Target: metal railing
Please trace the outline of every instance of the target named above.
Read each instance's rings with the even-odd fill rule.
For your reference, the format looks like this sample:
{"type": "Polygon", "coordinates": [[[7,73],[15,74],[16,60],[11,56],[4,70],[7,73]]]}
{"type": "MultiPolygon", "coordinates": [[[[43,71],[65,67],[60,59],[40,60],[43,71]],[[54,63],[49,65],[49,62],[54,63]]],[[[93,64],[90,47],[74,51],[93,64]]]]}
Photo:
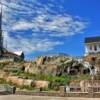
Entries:
{"type": "Polygon", "coordinates": [[[6,84],[0,84],[0,93],[5,93],[14,94],[16,89],[16,87],[15,86],[11,86],[6,84]]]}

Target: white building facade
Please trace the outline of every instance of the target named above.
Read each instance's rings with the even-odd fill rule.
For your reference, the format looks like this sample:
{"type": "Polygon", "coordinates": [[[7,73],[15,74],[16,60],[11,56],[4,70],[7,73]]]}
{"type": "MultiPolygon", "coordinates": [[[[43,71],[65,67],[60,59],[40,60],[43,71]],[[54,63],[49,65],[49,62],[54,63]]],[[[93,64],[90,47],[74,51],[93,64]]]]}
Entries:
{"type": "Polygon", "coordinates": [[[100,53],[100,36],[98,37],[94,37],[86,38],[85,41],[85,55],[91,54],[95,54],[100,53]]]}

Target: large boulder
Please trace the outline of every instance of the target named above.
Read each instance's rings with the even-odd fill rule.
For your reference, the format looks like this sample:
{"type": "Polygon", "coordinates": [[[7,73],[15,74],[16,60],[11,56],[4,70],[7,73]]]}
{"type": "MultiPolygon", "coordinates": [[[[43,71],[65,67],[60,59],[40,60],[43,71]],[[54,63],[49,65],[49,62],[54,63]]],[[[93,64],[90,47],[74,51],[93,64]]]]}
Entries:
{"type": "Polygon", "coordinates": [[[44,89],[48,88],[49,84],[49,82],[47,81],[37,80],[33,82],[32,86],[34,86],[36,88],[46,88],[44,89]]]}
{"type": "Polygon", "coordinates": [[[16,76],[8,76],[6,79],[7,82],[10,82],[18,86],[32,86],[32,84],[34,81],[33,80],[20,78],[16,76]]]}

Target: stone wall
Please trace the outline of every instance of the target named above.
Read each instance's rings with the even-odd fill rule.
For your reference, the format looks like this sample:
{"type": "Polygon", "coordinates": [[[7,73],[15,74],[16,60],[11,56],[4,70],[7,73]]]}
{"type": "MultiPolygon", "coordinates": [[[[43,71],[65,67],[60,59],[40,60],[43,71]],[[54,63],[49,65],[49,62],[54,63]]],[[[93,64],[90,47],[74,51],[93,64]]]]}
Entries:
{"type": "Polygon", "coordinates": [[[100,93],[92,93],[94,94],[88,93],[81,93],[83,92],[75,93],[67,93],[53,92],[32,92],[20,91],[16,91],[16,93],[14,94],[19,95],[26,95],[39,96],[49,96],[62,97],[78,97],[91,98],[100,98],[100,93]]]}

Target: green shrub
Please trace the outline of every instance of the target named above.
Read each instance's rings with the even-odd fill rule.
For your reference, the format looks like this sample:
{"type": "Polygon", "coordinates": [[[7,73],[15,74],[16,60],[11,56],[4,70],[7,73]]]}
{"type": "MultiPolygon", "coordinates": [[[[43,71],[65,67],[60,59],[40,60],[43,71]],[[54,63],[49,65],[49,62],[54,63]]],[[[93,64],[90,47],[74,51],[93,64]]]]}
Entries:
{"type": "Polygon", "coordinates": [[[6,66],[4,64],[0,64],[0,69],[2,69],[6,66]]]}

